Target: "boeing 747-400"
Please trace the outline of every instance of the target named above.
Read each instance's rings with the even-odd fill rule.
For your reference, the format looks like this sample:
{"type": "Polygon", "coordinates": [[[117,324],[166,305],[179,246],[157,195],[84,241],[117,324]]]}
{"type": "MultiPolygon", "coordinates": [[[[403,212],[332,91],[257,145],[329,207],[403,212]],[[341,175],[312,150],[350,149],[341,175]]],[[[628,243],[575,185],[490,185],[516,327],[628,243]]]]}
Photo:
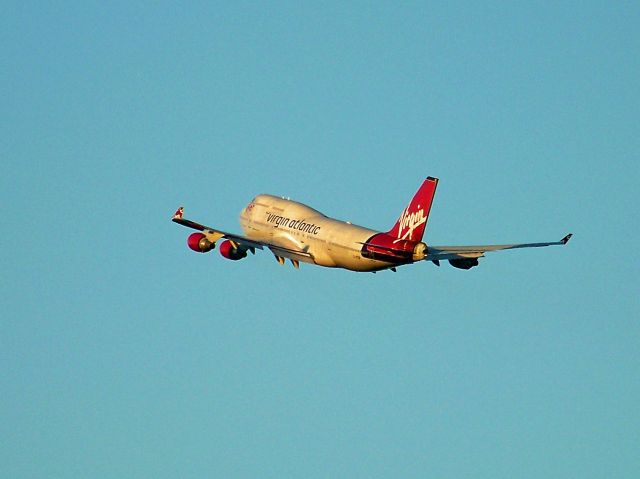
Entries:
{"type": "Polygon", "coordinates": [[[385,232],[374,230],[331,218],[310,207],[298,202],[266,194],[257,195],[240,213],[240,223],[244,235],[233,234],[182,218],[184,210],[181,206],[171,218],[174,222],[199,231],[190,235],[187,240],[188,247],[194,251],[204,253],[213,250],[219,240],[223,240],[219,246],[219,250],[224,259],[239,260],[247,257],[248,252],[255,254],[255,250],[269,249],[281,265],[288,258],[296,269],[301,262],[327,267],[364,272],[374,272],[387,269],[395,271],[396,267],[421,261],[430,261],[439,266],[441,261],[447,260],[453,267],[467,270],[478,265],[478,260],[487,252],[512,249],[564,245],[570,240],[571,234],[556,242],[469,246],[428,246],[422,239],[438,182],[438,178],[428,177],[424,181],[408,205],[402,212],[392,228],[385,232]]]}

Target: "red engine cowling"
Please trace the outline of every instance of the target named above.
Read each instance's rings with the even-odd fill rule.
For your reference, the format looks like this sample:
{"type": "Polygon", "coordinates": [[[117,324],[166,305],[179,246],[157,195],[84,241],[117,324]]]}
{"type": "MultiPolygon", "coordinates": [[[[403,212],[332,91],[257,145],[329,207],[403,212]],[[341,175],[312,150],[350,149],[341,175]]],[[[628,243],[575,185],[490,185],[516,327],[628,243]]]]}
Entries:
{"type": "Polygon", "coordinates": [[[209,241],[204,234],[200,233],[193,233],[188,237],[187,241],[188,247],[192,250],[196,252],[205,253],[215,248],[215,244],[209,241]]]}
{"type": "Polygon", "coordinates": [[[226,258],[234,261],[239,260],[247,256],[247,250],[240,247],[236,247],[228,240],[224,240],[220,245],[219,250],[221,255],[226,258]]]}

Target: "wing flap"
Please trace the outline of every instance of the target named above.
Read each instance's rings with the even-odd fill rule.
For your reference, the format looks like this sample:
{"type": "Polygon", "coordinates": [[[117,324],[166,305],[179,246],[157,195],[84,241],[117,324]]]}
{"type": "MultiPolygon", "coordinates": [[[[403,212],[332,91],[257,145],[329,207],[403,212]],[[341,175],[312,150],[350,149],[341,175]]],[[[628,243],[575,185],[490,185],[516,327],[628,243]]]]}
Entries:
{"type": "Polygon", "coordinates": [[[309,253],[305,251],[286,248],[280,246],[272,245],[267,245],[268,247],[276,257],[281,257],[289,259],[301,261],[306,262],[313,262],[313,256],[309,253]]]}

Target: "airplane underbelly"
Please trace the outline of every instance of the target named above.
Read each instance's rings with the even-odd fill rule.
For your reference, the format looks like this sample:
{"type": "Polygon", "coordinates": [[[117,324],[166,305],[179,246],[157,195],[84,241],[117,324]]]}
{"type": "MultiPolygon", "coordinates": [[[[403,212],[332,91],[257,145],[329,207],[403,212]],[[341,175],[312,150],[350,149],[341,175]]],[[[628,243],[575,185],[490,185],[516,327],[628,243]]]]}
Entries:
{"type": "Polygon", "coordinates": [[[394,266],[395,264],[373,259],[365,258],[362,254],[362,244],[366,242],[371,236],[377,232],[353,225],[349,225],[348,229],[341,226],[328,241],[325,249],[333,264],[331,266],[355,271],[366,272],[382,270],[394,266]]]}
{"type": "Polygon", "coordinates": [[[339,267],[350,270],[354,271],[365,272],[369,272],[383,270],[397,265],[398,264],[386,262],[365,258],[360,255],[360,258],[348,258],[344,261],[340,263],[339,267]]]}

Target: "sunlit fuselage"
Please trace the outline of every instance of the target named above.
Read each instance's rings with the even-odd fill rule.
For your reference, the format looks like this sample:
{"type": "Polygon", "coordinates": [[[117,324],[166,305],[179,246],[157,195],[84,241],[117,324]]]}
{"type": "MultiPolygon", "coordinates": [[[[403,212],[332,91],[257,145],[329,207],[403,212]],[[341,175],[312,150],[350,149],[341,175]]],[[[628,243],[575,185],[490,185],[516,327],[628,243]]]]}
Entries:
{"type": "Polygon", "coordinates": [[[263,194],[256,197],[240,214],[240,224],[246,236],[256,241],[269,243],[288,249],[307,252],[309,256],[300,256],[297,260],[328,267],[337,267],[357,271],[375,271],[406,263],[408,261],[385,261],[363,257],[363,245],[380,232],[331,218],[301,203],[269,195],[263,194]]]}

